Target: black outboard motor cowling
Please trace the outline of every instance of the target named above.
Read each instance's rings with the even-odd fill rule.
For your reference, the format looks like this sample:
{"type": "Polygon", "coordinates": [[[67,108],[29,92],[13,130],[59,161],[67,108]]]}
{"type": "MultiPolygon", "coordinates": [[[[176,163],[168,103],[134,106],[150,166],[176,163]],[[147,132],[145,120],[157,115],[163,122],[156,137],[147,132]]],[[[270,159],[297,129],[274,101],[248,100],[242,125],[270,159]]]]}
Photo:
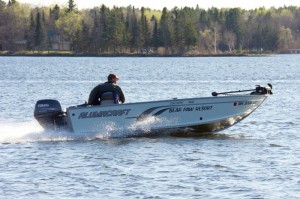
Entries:
{"type": "Polygon", "coordinates": [[[49,99],[44,99],[36,102],[35,108],[34,111],[34,116],[35,118],[40,124],[43,128],[56,128],[56,127],[64,125],[64,118],[65,116],[60,104],[57,100],[49,99]]]}

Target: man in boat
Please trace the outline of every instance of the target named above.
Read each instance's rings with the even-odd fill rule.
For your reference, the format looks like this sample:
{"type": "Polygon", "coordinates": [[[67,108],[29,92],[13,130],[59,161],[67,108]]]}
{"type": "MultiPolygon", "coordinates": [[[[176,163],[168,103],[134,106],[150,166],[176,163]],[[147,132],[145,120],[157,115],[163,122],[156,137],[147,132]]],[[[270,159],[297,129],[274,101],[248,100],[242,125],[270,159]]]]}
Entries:
{"type": "Polygon", "coordinates": [[[89,96],[88,103],[88,105],[93,105],[116,104],[123,103],[125,102],[125,98],[121,88],[117,85],[117,80],[118,82],[119,78],[116,74],[109,74],[107,78],[107,82],[97,85],[91,92],[89,96]]]}

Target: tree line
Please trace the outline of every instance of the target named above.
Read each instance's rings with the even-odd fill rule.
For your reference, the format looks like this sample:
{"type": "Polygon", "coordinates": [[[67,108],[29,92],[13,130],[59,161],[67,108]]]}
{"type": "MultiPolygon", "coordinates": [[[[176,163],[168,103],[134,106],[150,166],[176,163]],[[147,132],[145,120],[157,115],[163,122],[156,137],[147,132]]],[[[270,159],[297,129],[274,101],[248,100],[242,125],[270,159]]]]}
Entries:
{"type": "Polygon", "coordinates": [[[283,52],[295,48],[300,48],[300,8],[295,6],[275,8],[260,8],[249,10],[238,8],[217,8],[201,9],[198,5],[194,8],[188,7],[157,10],[146,8],[136,8],[132,6],[110,8],[104,5],[90,9],[77,10],[74,0],[70,0],[65,8],[57,5],[50,7],[33,7],[27,4],[22,4],[15,0],[9,0],[8,3],[0,0],[0,50],[18,51],[20,47],[27,50],[53,50],[55,44],[68,44],[69,49],[78,53],[111,54],[133,53],[144,54],[152,53],[171,54],[211,54],[245,52],[283,52]]]}

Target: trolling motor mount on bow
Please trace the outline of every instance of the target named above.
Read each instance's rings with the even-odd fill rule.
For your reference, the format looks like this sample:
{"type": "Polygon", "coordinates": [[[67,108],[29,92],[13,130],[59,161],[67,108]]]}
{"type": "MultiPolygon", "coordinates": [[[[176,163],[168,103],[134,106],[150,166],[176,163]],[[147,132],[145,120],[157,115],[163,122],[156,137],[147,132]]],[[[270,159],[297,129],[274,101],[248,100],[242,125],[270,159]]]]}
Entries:
{"type": "Polygon", "coordinates": [[[243,90],[231,91],[218,93],[216,92],[212,92],[212,96],[225,95],[229,95],[235,93],[247,92],[251,91],[250,95],[260,95],[273,94],[272,91],[272,86],[269,82],[266,87],[261,87],[260,85],[256,85],[256,88],[254,89],[243,90]]]}

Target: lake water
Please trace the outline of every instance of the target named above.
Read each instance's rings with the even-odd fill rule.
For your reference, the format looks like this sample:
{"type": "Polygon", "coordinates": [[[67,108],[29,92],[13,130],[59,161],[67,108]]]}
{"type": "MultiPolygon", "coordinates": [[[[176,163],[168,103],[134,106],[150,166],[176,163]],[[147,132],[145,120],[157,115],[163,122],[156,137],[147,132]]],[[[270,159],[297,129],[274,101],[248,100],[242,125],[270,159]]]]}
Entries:
{"type": "Polygon", "coordinates": [[[81,58],[49,57],[0,57],[0,198],[216,198],[300,198],[300,55],[279,55],[267,57],[219,57],[197,58],[81,58]],[[211,96],[211,91],[225,91],[254,88],[258,84],[263,86],[272,82],[274,95],[270,96],[254,113],[237,125],[213,135],[196,138],[157,137],[125,138],[120,132],[117,138],[112,138],[113,132],[102,132],[96,135],[76,135],[65,132],[45,132],[33,118],[34,103],[39,99],[52,98],[59,100],[64,108],[83,103],[87,100],[90,90],[99,83],[105,81],[107,75],[112,72],[117,73],[121,78],[119,83],[125,94],[127,102],[133,102],[204,96],[211,96]]]}

